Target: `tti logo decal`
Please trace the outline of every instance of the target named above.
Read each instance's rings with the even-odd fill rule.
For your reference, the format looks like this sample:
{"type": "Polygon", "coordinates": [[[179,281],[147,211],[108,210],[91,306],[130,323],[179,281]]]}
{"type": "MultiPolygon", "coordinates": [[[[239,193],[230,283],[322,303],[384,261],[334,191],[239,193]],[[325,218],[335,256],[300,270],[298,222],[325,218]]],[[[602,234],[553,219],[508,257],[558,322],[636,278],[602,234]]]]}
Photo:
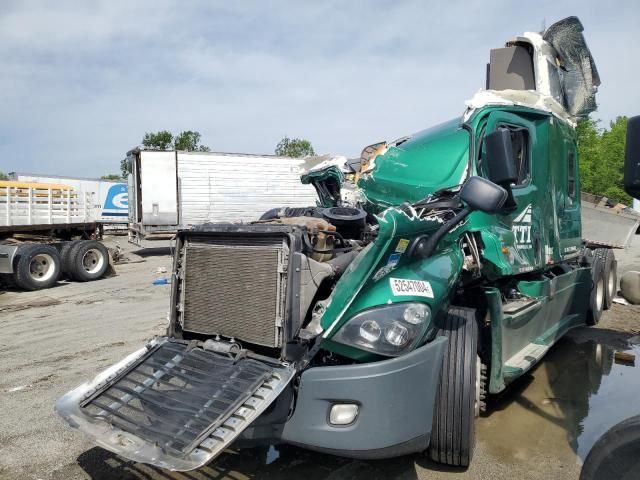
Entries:
{"type": "Polygon", "coordinates": [[[527,249],[532,248],[531,231],[531,219],[532,207],[530,203],[513,221],[512,229],[514,234],[516,245],[519,248],[527,249]]]}
{"type": "Polygon", "coordinates": [[[102,214],[102,216],[128,216],[128,190],[126,184],[118,184],[110,187],[107,194],[102,214]]]}

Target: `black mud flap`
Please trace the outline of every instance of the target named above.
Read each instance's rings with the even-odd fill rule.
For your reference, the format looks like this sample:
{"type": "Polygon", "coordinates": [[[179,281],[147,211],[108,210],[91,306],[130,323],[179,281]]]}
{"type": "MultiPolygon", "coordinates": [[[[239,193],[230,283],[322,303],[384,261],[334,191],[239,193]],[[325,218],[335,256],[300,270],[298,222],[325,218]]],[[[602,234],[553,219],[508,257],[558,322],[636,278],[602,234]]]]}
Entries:
{"type": "Polygon", "coordinates": [[[223,450],[273,402],[294,376],[294,367],[283,364],[269,364],[246,358],[235,359],[230,356],[208,351],[188,342],[161,337],[102,373],[92,381],[82,385],[63,396],[56,402],[56,411],[71,426],[90,436],[98,445],[132,460],[174,470],[190,470],[200,467],[214,458],[223,450]]]}

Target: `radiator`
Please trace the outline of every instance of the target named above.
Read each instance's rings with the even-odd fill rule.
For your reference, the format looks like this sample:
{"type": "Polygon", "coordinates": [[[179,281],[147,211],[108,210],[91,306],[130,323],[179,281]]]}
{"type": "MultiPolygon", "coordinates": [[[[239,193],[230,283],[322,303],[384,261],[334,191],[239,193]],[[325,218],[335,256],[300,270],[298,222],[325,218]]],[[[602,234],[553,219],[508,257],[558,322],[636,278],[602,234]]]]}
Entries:
{"type": "Polygon", "coordinates": [[[184,331],[209,335],[219,335],[250,343],[271,347],[280,347],[282,343],[282,328],[286,302],[287,268],[289,252],[286,236],[278,235],[250,236],[235,235],[218,236],[194,235],[186,238],[182,251],[181,267],[182,327],[184,331]]]}

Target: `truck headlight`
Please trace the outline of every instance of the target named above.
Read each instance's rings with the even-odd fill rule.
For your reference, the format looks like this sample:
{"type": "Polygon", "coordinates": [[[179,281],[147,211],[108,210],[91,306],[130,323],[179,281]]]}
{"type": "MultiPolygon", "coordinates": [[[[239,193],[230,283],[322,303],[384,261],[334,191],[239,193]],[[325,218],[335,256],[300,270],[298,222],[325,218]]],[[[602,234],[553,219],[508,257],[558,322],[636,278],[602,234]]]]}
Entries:
{"type": "Polygon", "coordinates": [[[350,319],[335,335],[331,340],[383,355],[396,356],[411,350],[423,336],[430,322],[431,312],[429,306],[423,303],[407,302],[373,308],[359,313],[350,319]]]}

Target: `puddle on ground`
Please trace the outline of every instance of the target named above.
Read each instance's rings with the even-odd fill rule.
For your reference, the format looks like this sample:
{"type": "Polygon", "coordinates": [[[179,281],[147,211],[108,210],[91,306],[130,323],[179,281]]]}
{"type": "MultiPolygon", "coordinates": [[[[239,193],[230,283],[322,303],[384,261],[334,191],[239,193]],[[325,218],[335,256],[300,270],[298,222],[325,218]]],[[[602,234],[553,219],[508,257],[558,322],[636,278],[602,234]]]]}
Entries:
{"type": "MultiPolygon", "coordinates": [[[[510,471],[518,465],[543,471],[549,461],[570,468],[575,473],[597,439],[615,424],[640,412],[637,396],[640,384],[640,346],[627,344],[640,339],[623,334],[604,335],[609,331],[598,329],[579,329],[554,346],[536,368],[510,386],[503,395],[492,400],[489,415],[477,420],[477,452],[482,451],[483,460],[478,453],[474,462],[502,464],[510,471]],[[614,351],[626,351],[636,355],[635,365],[619,363],[614,359],[614,351]]],[[[214,462],[194,472],[175,473],[128,461],[96,446],[78,457],[78,464],[93,478],[199,479],[204,478],[229,479],[316,479],[331,480],[347,478],[372,480],[394,478],[408,479],[441,478],[449,471],[454,476],[468,478],[460,469],[446,469],[425,460],[421,454],[377,461],[355,460],[317,453],[286,445],[225,452],[214,462]]],[[[476,477],[473,465],[467,472],[472,478],[476,477]]]]}
{"type": "Polygon", "coordinates": [[[528,458],[536,454],[545,459],[549,453],[580,462],[584,460],[597,439],[617,423],[632,416],[640,414],[640,404],[636,401],[640,386],[640,346],[609,345],[591,340],[578,341],[569,336],[552,348],[538,367],[511,385],[503,395],[492,402],[489,416],[481,419],[478,424],[478,439],[487,445],[488,451],[506,461],[528,458]],[[634,354],[636,358],[635,365],[615,359],[615,351],[624,351],[634,354]]]}

